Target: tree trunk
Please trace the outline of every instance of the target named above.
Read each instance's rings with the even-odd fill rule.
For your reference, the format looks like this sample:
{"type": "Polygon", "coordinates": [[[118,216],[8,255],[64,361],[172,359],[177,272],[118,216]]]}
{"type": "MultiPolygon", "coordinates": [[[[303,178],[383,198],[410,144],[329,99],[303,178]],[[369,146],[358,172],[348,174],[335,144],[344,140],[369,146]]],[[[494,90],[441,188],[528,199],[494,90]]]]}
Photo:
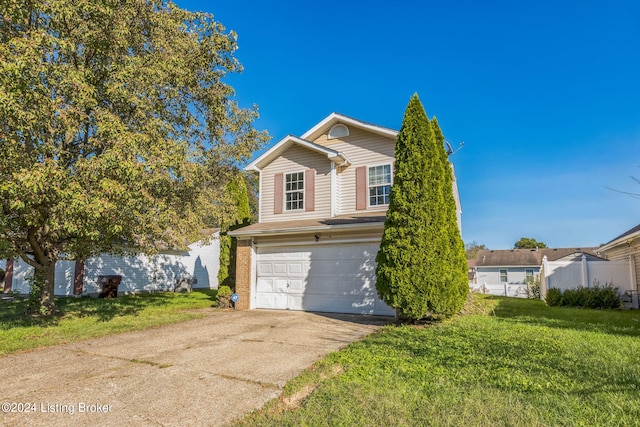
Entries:
{"type": "Polygon", "coordinates": [[[44,281],[43,280],[41,299],[41,306],[47,313],[51,313],[55,312],[54,294],[55,284],[55,269],[56,261],[55,260],[44,264],[44,268],[42,272],[44,281]]]}

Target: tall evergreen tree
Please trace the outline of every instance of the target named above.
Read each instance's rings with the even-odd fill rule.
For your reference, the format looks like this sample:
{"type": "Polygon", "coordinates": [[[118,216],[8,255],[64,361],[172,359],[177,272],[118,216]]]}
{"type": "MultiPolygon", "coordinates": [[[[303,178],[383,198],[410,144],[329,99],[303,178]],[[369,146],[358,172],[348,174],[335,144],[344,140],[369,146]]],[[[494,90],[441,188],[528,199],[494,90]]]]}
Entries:
{"type": "Polygon", "coordinates": [[[449,268],[451,276],[449,277],[448,284],[445,294],[447,296],[445,306],[448,307],[458,307],[455,312],[459,311],[462,307],[469,293],[468,276],[468,269],[465,250],[463,241],[461,237],[461,229],[458,223],[457,208],[453,192],[453,168],[451,164],[448,160],[448,155],[444,148],[444,137],[435,116],[431,122],[436,140],[436,145],[441,148],[438,151],[440,155],[440,164],[445,167],[442,170],[442,175],[444,179],[443,192],[443,197],[445,212],[445,219],[447,228],[448,252],[442,254],[442,260],[449,268]]]}
{"type": "Polygon", "coordinates": [[[229,205],[232,209],[234,213],[229,214],[230,221],[221,223],[220,238],[220,265],[218,275],[218,280],[219,286],[226,285],[235,290],[235,273],[236,251],[237,241],[227,234],[230,231],[249,224],[251,216],[247,189],[244,177],[240,172],[227,183],[225,190],[225,195],[230,201],[229,205]]]}
{"type": "Polygon", "coordinates": [[[377,258],[377,289],[381,298],[391,306],[397,309],[403,318],[419,319],[428,314],[451,315],[462,309],[468,287],[466,276],[466,263],[463,245],[457,225],[455,202],[452,189],[452,172],[444,147],[442,134],[436,120],[430,121],[417,95],[414,95],[407,106],[395,150],[394,178],[383,236],[377,258]]]}

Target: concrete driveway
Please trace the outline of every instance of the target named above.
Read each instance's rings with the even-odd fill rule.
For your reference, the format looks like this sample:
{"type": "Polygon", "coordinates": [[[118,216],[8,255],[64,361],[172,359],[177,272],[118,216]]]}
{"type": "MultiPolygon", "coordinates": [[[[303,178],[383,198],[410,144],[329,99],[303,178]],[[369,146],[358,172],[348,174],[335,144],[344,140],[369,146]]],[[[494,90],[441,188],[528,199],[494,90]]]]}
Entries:
{"type": "Polygon", "coordinates": [[[248,311],[215,311],[208,317],[170,326],[96,339],[0,358],[0,425],[139,426],[224,425],[279,395],[285,383],[325,355],[369,334],[384,324],[386,319],[348,315],[325,315],[301,312],[252,310],[248,311]]]}

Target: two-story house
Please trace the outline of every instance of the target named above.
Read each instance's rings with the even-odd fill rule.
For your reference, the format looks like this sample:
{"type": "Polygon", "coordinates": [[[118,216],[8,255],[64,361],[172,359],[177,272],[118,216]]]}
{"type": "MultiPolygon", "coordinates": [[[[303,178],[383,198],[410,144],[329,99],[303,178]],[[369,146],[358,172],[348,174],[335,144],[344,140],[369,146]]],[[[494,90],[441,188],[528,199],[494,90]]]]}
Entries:
{"type": "Polygon", "coordinates": [[[333,113],[300,137],[288,135],[250,163],[245,169],[259,172],[259,222],[229,233],[238,239],[236,282],[236,293],[240,296],[236,307],[243,309],[257,308],[386,315],[393,315],[395,311],[378,298],[375,286],[375,260],[380,244],[393,176],[395,146],[397,131],[358,120],[337,113],[333,113]]]}

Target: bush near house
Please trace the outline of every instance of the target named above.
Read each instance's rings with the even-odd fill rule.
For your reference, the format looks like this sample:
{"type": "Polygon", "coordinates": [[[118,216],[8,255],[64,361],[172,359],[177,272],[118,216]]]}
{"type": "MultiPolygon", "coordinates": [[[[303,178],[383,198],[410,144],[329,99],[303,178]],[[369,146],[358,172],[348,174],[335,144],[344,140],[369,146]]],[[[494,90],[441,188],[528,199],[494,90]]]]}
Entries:
{"type": "Polygon", "coordinates": [[[217,294],[217,299],[218,307],[223,308],[231,308],[232,304],[231,297],[233,293],[230,287],[224,285],[219,287],[217,294]]]}
{"type": "Polygon", "coordinates": [[[619,292],[619,288],[610,283],[606,282],[603,287],[595,280],[593,287],[587,288],[580,286],[573,289],[568,289],[563,292],[561,290],[554,288],[549,289],[545,300],[549,306],[579,307],[582,308],[605,309],[617,309],[621,308],[622,303],[619,292]]]}
{"type": "Polygon", "coordinates": [[[556,288],[550,288],[547,292],[545,299],[546,304],[551,307],[561,306],[563,302],[563,295],[561,290],[556,288]]]}

